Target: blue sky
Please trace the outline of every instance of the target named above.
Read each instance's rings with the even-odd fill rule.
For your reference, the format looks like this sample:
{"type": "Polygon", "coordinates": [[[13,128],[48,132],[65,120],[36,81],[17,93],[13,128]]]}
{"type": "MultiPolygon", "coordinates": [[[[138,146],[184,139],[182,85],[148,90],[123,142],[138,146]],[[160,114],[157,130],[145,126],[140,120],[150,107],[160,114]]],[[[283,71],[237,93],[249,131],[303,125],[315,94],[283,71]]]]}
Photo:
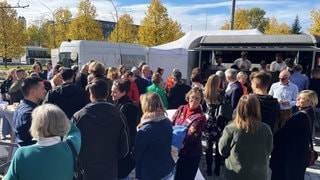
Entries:
{"type": "MultiPolygon", "coordinates": [[[[162,4],[167,8],[170,17],[180,23],[184,32],[200,30],[215,30],[222,26],[225,22],[230,20],[231,8],[232,0],[161,0],[162,4]]],[[[297,14],[299,17],[300,23],[305,33],[310,25],[310,11],[312,8],[316,9],[320,9],[320,0],[240,0],[236,0],[236,8],[244,8],[249,9],[255,7],[261,8],[266,11],[266,17],[275,17],[278,21],[278,23],[287,23],[290,27],[297,14]]],[[[22,5],[29,5],[29,7],[24,9],[17,9],[18,15],[26,17],[28,25],[35,20],[42,18],[52,18],[51,12],[60,7],[68,7],[75,16],[78,4],[81,1],[77,0],[8,0],[6,1],[13,6],[17,5],[18,1],[22,5]]],[[[144,17],[148,6],[151,0],[113,0],[114,3],[119,14],[128,13],[133,17],[135,23],[139,24],[144,17]]],[[[97,19],[105,20],[109,20],[111,21],[115,19],[115,11],[110,1],[106,0],[91,0],[92,4],[96,6],[98,15],[97,19]]]]}

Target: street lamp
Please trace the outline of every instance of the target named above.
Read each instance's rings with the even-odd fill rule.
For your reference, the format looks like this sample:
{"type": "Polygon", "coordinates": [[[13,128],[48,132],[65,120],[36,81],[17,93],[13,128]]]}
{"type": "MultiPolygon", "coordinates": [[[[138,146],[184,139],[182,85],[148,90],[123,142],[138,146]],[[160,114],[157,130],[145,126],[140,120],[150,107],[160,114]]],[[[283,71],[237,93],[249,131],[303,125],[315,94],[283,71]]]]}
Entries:
{"type": "Polygon", "coordinates": [[[110,2],[111,2],[112,5],[115,11],[116,21],[116,40],[118,43],[118,24],[117,26],[118,20],[118,12],[114,3],[112,0],[106,0],[110,2]]]}
{"type": "Polygon", "coordinates": [[[56,48],[56,44],[55,29],[55,14],[58,9],[59,11],[59,8],[56,9],[52,11],[48,6],[43,3],[44,2],[39,1],[41,4],[49,10],[52,16],[51,15],[52,20],[51,18],[52,22],[53,34],[53,40],[54,48],[56,48]]]}

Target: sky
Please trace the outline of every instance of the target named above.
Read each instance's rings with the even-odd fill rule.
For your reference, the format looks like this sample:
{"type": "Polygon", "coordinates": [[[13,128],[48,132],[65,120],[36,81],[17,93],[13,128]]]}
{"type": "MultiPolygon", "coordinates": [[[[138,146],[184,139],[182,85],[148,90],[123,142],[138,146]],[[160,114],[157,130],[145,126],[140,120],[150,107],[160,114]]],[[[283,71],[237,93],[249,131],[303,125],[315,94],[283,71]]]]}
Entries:
{"type": "MultiPolygon", "coordinates": [[[[225,22],[230,21],[231,13],[232,0],[161,0],[162,4],[166,7],[170,18],[177,21],[181,26],[183,32],[195,31],[218,30],[225,22]]],[[[310,26],[311,21],[310,10],[313,9],[320,9],[320,0],[240,0],[236,0],[236,8],[243,8],[250,9],[254,7],[260,8],[266,11],[265,17],[275,17],[279,23],[286,23],[291,27],[297,14],[299,16],[300,24],[305,33],[310,26]]],[[[18,4],[21,6],[29,5],[29,7],[23,8],[17,8],[18,16],[24,16],[27,21],[27,25],[30,25],[34,20],[38,20],[42,17],[49,19],[52,19],[52,15],[55,10],[62,7],[67,8],[72,12],[73,16],[75,16],[77,12],[77,7],[79,4],[80,0],[6,0],[12,6],[17,6],[18,4]]],[[[134,23],[139,25],[141,21],[144,17],[151,0],[113,0],[115,8],[113,6],[110,0],[91,0],[92,5],[96,6],[98,15],[96,19],[111,21],[115,21],[115,13],[117,10],[119,17],[121,14],[128,13],[133,17],[134,23]]]]}

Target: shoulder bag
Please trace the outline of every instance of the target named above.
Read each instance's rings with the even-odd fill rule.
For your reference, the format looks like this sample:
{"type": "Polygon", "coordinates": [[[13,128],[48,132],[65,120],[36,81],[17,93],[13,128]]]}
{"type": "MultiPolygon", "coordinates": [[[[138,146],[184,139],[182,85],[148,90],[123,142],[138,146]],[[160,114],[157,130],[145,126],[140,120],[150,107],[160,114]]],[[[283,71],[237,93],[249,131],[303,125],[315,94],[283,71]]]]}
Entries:
{"type": "Polygon", "coordinates": [[[87,179],[85,177],[85,171],[81,163],[80,159],[72,142],[67,140],[66,142],[70,148],[72,152],[74,161],[74,173],[73,180],[83,180],[87,179]]]}

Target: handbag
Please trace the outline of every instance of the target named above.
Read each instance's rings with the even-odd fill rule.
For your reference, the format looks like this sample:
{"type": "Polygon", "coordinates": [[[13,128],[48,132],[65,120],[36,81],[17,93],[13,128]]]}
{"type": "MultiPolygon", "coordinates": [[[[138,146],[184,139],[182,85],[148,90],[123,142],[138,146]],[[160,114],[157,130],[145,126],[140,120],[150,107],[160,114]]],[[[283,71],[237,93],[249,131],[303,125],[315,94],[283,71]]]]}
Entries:
{"type": "Polygon", "coordinates": [[[79,157],[74,146],[71,142],[67,140],[66,142],[70,148],[72,152],[73,156],[74,164],[74,173],[73,180],[83,180],[87,179],[85,177],[86,174],[84,169],[82,165],[79,157]]]}
{"type": "Polygon", "coordinates": [[[233,112],[233,108],[230,103],[229,103],[225,97],[223,97],[220,104],[218,105],[215,116],[216,116],[216,119],[218,119],[222,117],[225,118],[226,122],[230,121],[231,119],[232,121],[233,112]]]}
{"type": "Polygon", "coordinates": [[[315,163],[318,158],[318,154],[314,149],[312,141],[312,129],[313,129],[311,118],[309,114],[305,111],[301,111],[306,114],[309,121],[310,130],[309,145],[310,143],[309,152],[309,157],[307,167],[309,167],[315,165],[315,163]]]}

